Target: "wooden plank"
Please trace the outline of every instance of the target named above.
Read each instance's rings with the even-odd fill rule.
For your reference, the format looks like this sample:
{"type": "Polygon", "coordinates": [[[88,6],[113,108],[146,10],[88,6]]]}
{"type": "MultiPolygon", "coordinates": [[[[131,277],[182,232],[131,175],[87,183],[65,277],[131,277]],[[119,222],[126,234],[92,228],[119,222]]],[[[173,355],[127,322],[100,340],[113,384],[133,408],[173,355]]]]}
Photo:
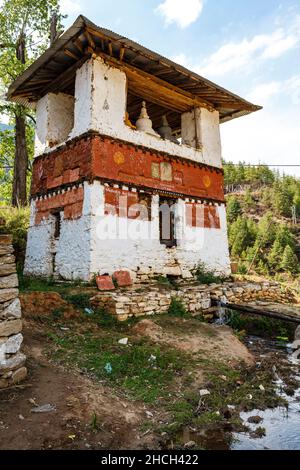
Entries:
{"type": "Polygon", "coordinates": [[[84,33],[86,37],[88,42],[93,49],[97,48],[96,47],[96,46],[91,34],[90,33],[88,29],[87,30],[86,28],[84,33]]]}
{"type": "Polygon", "coordinates": [[[300,317],[297,318],[296,316],[289,315],[272,311],[263,310],[257,309],[248,305],[241,305],[233,304],[229,303],[231,304],[222,304],[223,307],[239,311],[240,312],[246,314],[257,315],[266,317],[279,320],[300,324],[300,317]]]}
{"type": "Polygon", "coordinates": [[[73,79],[75,76],[76,70],[83,65],[83,64],[90,56],[91,55],[86,55],[78,61],[72,66],[67,69],[67,70],[58,76],[52,81],[48,87],[43,88],[41,92],[42,94],[46,94],[53,91],[58,91],[63,83],[64,83],[69,79],[73,79]]]}
{"type": "Polygon", "coordinates": [[[198,98],[192,94],[177,87],[161,79],[139,69],[131,65],[123,63],[109,56],[98,49],[94,52],[112,65],[124,71],[128,77],[129,81],[133,83],[135,87],[138,83],[140,89],[144,88],[147,93],[153,95],[153,98],[158,95],[163,95],[167,101],[171,104],[179,103],[187,108],[195,107],[203,107],[212,111],[213,109],[212,105],[204,100],[198,98]]]}
{"type": "Polygon", "coordinates": [[[65,54],[73,59],[77,61],[78,60],[81,58],[75,54],[71,51],[69,49],[65,48],[64,51],[65,54]]]}

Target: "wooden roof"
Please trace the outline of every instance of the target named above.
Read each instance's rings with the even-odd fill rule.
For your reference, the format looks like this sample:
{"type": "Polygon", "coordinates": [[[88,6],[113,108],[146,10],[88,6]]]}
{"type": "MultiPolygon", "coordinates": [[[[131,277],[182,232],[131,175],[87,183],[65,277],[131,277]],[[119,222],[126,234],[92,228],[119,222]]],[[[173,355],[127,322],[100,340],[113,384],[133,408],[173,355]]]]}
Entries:
{"type": "Polygon", "coordinates": [[[7,99],[29,106],[49,92],[62,92],[70,94],[74,94],[76,70],[89,58],[95,54],[100,56],[113,65],[122,69],[126,73],[128,80],[128,110],[133,121],[137,119],[141,104],[141,99],[145,99],[150,116],[154,123],[154,127],[159,127],[162,114],[167,114],[170,125],[175,131],[180,129],[180,114],[197,106],[219,110],[221,123],[263,109],[254,105],[191,71],[128,39],[108,30],[98,27],[83,16],[79,16],[72,26],[52,44],[50,48],[31,65],[10,87],[7,94],[7,99]]]}

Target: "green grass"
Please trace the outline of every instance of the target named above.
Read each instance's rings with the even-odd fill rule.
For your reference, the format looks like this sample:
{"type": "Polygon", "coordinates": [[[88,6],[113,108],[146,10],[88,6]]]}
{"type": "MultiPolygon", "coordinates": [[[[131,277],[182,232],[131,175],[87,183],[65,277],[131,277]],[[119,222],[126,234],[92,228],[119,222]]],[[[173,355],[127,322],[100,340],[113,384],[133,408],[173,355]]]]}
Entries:
{"type": "Polygon", "coordinates": [[[217,274],[210,270],[202,263],[200,263],[197,268],[195,272],[196,277],[199,283],[204,284],[219,284],[225,281],[227,279],[223,276],[217,275],[217,274]]]}
{"type": "Polygon", "coordinates": [[[188,316],[188,313],[183,303],[180,299],[174,298],[172,298],[170,306],[168,311],[168,315],[178,317],[183,317],[188,316]]]}
{"type": "Polygon", "coordinates": [[[155,403],[157,399],[166,397],[170,387],[174,382],[176,376],[182,374],[188,369],[190,360],[188,356],[173,349],[161,347],[150,343],[145,340],[135,341],[129,346],[125,347],[118,344],[118,340],[122,337],[115,332],[104,336],[96,336],[92,333],[86,332],[80,335],[66,335],[63,339],[52,333],[51,337],[57,348],[54,354],[55,359],[76,367],[91,374],[99,380],[103,380],[127,393],[131,398],[149,403],[155,403]],[[108,373],[105,368],[107,364],[111,364],[112,372],[108,373]]]}
{"type": "Polygon", "coordinates": [[[250,315],[241,314],[235,311],[231,311],[229,324],[234,330],[241,331],[247,331],[247,332],[258,336],[276,339],[281,340],[292,340],[294,335],[294,326],[290,323],[277,320],[271,318],[261,317],[249,314],[250,315]]]}
{"type": "Polygon", "coordinates": [[[21,292],[57,292],[62,294],[67,293],[73,288],[78,287],[82,285],[79,281],[77,282],[71,283],[65,282],[67,283],[58,283],[52,278],[47,279],[23,276],[23,274],[19,272],[18,274],[19,278],[19,288],[21,292]]]}

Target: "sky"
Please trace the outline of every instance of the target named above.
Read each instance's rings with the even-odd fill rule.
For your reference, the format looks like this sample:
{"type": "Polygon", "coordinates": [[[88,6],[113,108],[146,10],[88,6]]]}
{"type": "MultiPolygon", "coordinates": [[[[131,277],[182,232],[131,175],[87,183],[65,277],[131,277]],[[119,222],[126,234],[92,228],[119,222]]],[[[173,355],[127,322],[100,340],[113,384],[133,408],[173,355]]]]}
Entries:
{"type": "MultiPolygon", "coordinates": [[[[262,162],[275,165],[300,165],[300,111],[300,0],[135,0],[61,0],[62,11],[70,16],[64,21],[67,28],[79,14],[83,14],[95,23],[119,33],[183,65],[256,104],[264,106],[263,110],[246,117],[240,118],[221,125],[224,158],[236,162],[240,160],[256,164],[262,162]]],[[[286,172],[300,175],[300,169],[286,167],[286,172]]]]}

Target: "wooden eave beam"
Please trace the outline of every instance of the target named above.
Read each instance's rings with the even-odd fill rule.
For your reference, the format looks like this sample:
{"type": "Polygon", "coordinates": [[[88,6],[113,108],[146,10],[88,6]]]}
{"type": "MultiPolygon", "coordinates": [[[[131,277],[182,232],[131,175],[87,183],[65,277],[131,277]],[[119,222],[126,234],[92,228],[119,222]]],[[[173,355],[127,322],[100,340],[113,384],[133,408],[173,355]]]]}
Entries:
{"type": "Polygon", "coordinates": [[[84,62],[90,58],[90,54],[87,54],[83,57],[72,66],[68,68],[68,69],[53,80],[48,87],[43,88],[41,91],[41,96],[42,96],[50,92],[57,91],[61,88],[62,85],[65,86],[67,82],[68,82],[74,78],[76,71],[84,62]]]}
{"type": "Polygon", "coordinates": [[[198,98],[192,94],[158,78],[131,65],[123,63],[109,56],[98,49],[95,49],[95,54],[103,58],[108,63],[124,71],[131,82],[138,83],[142,89],[148,93],[151,92],[154,97],[163,94],[171,104],[177,102],[186,107],[186,108],[199,107],[203,107],[212,111],[213,109],[210,103],[198,98]]]}

